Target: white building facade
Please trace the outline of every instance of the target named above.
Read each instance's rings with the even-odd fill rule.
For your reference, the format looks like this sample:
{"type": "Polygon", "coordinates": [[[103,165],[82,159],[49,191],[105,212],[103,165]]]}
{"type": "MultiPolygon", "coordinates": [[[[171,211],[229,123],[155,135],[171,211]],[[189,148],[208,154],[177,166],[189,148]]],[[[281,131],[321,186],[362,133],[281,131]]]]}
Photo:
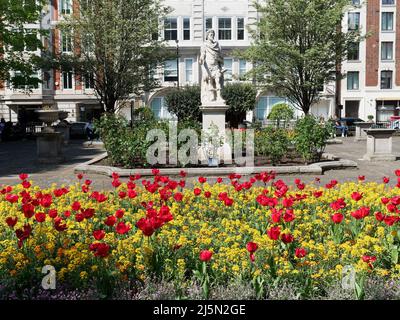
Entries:
{"type": "MultiPolygon", "coordinates": [[[[178,53],[178,58],[166,61],[165,66],[156,72],[161,84],[161,88],[138,98],[134,105],[148,105],[158,118],[171,118],[165,106],[165,95],[173,87],[199,84],[201,76],[198,62],[201,46],[204,41],[206,31],[211,28],[215,30],[217,39],[223,49],[226,81],[240,81],[242,75],[252,67],[248,61],[236,58],[232,53],[236,50],[243,50],[249,47],[252,41],[248,29],[258,20],[258,13],[251,0],[166,0],[165,4],[173,10],[161,25],[160,36],[165,39],[171,50],[178,53]]],[[[396,62],[400,56],[400,0],[353,0],[354,6],[345,14],[343,29],[358,28],[364,33],[373,33],[366,40],[361,42],[342,65],[342,70],[347,76],[342,80],[341,91],[342,116],[351,117],[358,117],[365,120],[372,114],[377,121],[386,121],[392,116],[399,115],[400,93],[400,66],[396,62]]],[[[86,121],[101,114],[102,109],[95,97],[91,79],[81,79],[72,72],[62,72],[58,70],[44,70],[37,75],[44,80],[37,89],[33,87],[29,95],[0,83],[0,117],[16,122],[21,114],[33,114],[33,110],[42,106],[52,104],[62,110],[69,111],[69,121],[86,121]]],[[[44,9],[41,22],[30,27],[50,30],[49,36],[43,38],[44,45],[53,50],[68,53],[74,49],[69,45],[71,41],[54,28],[65,14],[71,14],[75,5],[73,0],[51,0],[44,9]]],[[[288,100],[271,92],[258,92],[257,105],[253,113],[248,115],[248,120],[261,120],[266,118],[274,104],[288,100]]],[[[335,84],[325,85],[320,101],[310,109],[313,114],[327,118],[335,115],[335,84]]],[[[129,107],[120,111],[129,118],[131,111],[129,107]]]]}

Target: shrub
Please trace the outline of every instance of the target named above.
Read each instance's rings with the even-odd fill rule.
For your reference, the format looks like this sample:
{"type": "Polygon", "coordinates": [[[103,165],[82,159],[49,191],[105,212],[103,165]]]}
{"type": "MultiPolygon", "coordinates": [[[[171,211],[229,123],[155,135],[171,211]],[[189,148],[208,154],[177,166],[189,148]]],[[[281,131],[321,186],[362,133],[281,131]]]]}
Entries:
{"type": "Polygon", "coordinates": [[[128,121],[122,116],[106,113],[100,119],[95,122],[95,127],[101,138],[107,151],[110,160],[113,165],[120,165],[125,167],[129,167],[134,163],[141,163],[146,166],[146,152],[148,148],[153,142],[146,142],[146,137],[149,130],[163,127],[163,123],[157,122],[154,118],[148,117],[138,121],[136,121],[132,127],[130,127],[128,121]]]}
{"type": "Polygon", "coordinates": [[[294,112],[293,108],[289,105],[285,103],[278,103],[272,107],[271,111],[268,116],[268,119],[277,121],[277,126],[279,127],[280,125],[281,120],[285,123],[294,118],[294,112]]]}
{"type": "Polygon", "coordinates": [[[287,131],[285,129],[279,128],[267,127],[255,133],[255,148],[256,154],[268,157],[271,161],[273,165],[277,165],[283,158],[287,153],[289,148],[290,142],[287,131]]]}
{"type": "Polygon", "coordinates": [[[253,110],[256,105],[256,98],[257,92],[253,85],[248,83],[229,83],[225,85],[222,91],[222,96],[226,101],[227,105],[230,107],[226,113],[227,119],[230,123],[231,127],[237,128],[240,123],[244,120],[247,112],[253,110]]]}
{"type": "Polygon", "coordinates": [[[319,161],[325,148],[327,141],[330,137],[332,133],[332,129],[330,125],[327,126],[320,123],[318,121],[314,116],[308,115],[296,121],[294,133],[294,140],[296,151],[299,153],[306,163],[312,161],[319,161]]]}
{"type": "Polygon", "coordinates": [[[201,94],[199,86],[188,86],[179,89],[175,88],[173,89],[166,95],[165,100],[166,105],[169,112],[177,116],[178,120],[182,120],[201,121],[201,113],[200,109],[201,103],[201,94]]]}

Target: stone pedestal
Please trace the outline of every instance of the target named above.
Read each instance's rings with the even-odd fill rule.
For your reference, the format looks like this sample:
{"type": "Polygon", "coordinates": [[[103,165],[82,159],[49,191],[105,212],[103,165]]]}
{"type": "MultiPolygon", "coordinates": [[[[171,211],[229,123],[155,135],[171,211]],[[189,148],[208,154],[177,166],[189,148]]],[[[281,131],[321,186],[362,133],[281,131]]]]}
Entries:
{"type": "Polygon", "coordinates": [[[70,127],[67,125],[61,125],[63,124],[54,126],[55,133],[56,132],[58,132],[62,134],[63,140],[63,142],[66,146],[69,142],[70,136],[70,127]]]}
{"type": "Polygon", "coordinates": [[[355,141],[363,141],[367,140],[367,135],[365,131],[366,130],[370,129],[372,127],[373,123],[369,122],[356,122],[354,123],[356,126],[355,137],[355,141]]]}
{"type": "Polygon", "coordinates": [[[39,163],[48,164],[60,163],[65,160],[62,152],[62,148],[63,138],[62,133],[56,132],[43,132],[37,134],[37,141],[36,139],[37,147],[37,155],[39,163]]]}
{"type": "MultiPolygon", "coordinates": [[[[219,162],[220,164],[222,159],[225,163],[232,163],[232,150],[229,144],[227,143],[225,127],[226,117],[226,111],[230,108],[222,102],[212,102],[207,104],[207,106],[201,106],[200,109],[202,112],[202,120],[203,122],[202,127],[203,131],[207,131],[212,123],[217,126],[219,131],[219,135],[224,137],[224,145],[220,148],[219,155],[219,162]]],[[[200,148],[199,155],[200,161],[209,161],[206,158],[206,152],[200,148]]]]}
{"type": "Polygon", "coordinates": [[[364,156],[364,159],[370,161],[396,161],[396,156],[392,154],[392,135],[397,130],[389,129],[366,129],[367,139],[367,152],[364,156]]]}

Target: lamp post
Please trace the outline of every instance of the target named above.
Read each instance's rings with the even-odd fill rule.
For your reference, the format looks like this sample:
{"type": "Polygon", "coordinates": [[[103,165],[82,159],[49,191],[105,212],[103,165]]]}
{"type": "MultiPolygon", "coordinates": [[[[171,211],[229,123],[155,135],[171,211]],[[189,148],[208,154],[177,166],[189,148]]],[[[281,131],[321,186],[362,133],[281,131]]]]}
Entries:
{"type": "Polygon", "coordinates": [[[177,39],[175,40],[176,44],[176,51],[177,59],[176,57],[177,61],[177,87],[179,90],[179,40],[177,39]]]}

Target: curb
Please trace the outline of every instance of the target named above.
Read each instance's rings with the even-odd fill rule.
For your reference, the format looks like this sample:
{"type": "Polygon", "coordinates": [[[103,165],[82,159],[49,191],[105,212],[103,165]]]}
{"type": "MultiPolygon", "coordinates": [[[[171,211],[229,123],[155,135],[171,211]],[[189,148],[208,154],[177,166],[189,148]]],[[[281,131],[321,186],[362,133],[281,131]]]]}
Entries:
{"type": "MultiPolygon", "coordinates": [[[[334,160],[336,161],[314,163],[314,164],[302,166],[290,166],[274,167],[270,166],[256,167],[215,168],[172,168],[160,169],[160,174],[165,175],[177,176],[181,170],[187,171],[188,176],[216,176],[234,173],[245,175],[249,175],[258,173],[274,171],[278,174],[306,174],[321,175],[327,170],[338,169],[355,168],[359,167],[356,162],[349,160],[334,160]]],[[[152,169],[122,169],[117,167],[93,165],[95,163],[107,157],[107,153],[103,153],[88,161],[75,167],[73,173],[96,174],[103,175],[111,177],[112,173],[117,173],[122,177],[127,177],[134,174],[139,174],[142,176],[152,176],[152,169]]],[[[333,159],[338,158],[333,155],[327,154],[328,158],[333,159]]]]}

